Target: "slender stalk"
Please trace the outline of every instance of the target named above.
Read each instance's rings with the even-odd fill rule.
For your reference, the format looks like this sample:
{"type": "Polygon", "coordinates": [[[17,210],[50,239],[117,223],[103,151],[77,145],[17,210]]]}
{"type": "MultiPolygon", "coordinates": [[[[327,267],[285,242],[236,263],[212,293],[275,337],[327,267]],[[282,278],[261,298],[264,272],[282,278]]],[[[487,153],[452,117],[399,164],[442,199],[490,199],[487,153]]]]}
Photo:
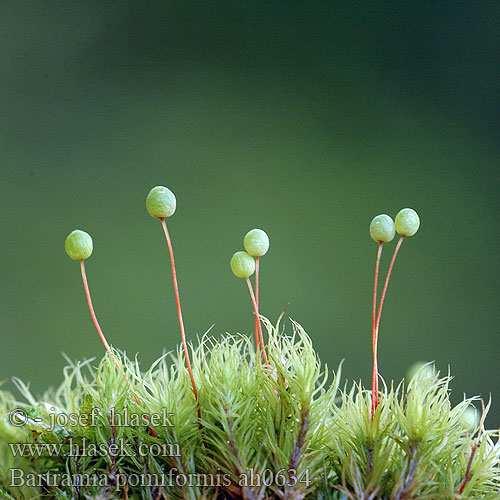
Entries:
{"type": "MultiPolygon", "coordinates": [[[[246,281],[250,295],[255,316],[257,320],[257,337],[261,340],[263,338],[262,329],[260,319],[259,310],[255,295],[253,289],[252,285],[249,279],[247,277],[246,281]]],[[[264,358],[265,364],[268,364],[268,359],[267,354],[263,345],[262,344],[262,349],[260,349],[260,342],[256,345],[257,352],[261,350],[264,358]]]]}
{"type": "Polygon", "coordinates": [[[384,304],[390,280],[396,259],[404,239],[402,235],[397,243],[390,262],[381,295],[377,317],[375,329],[376,329],[376,335],[378,335],[381,319],[384,304]]]}
{"type": "Polygon", "coordinates": [[[371,325],[372,343],[372,354],[373,358],[372,369],[372,418],[378,405],[378,336],[375,327],[376,327],[377,311],[377,296],[380,265],[383,247],[383,242],[379,242],[377,246],[377,251],[374,272],[374,278],[372,302],[372,321],[371,325]]]}
{"type": "MultiPolygon", "coordinates": [[[[255,299],[257,306],[260,312],[260,257],[256,256],[255,259],[255,299]]],[[[262,336],[262,332],[261,328],[259,334],[259,327],[260,321],[258,317],[255,317],[255,337],[257,347],[259,343],[263,351],[265,347],[264,340],[262,336]]]]}
{"type": "Polygon", "coordinates": [[[160,221],[163,231],[168,249],[171,267],[172,284],[174,293],[174,297],[176,305],[176,309],[180,332],[182,346],[185,359],[185,363],[190,379],[193,393],[197,401],[198,399],[198,392],[193,373],[185,334],[185,330],[180,299],[174,255],[173,247],[166,223],[165,219],[161,217],[160,221]]]}
{"type": "Polygon", "coordinates": [[[108,353],[113,354],[112,350],[101,328],[95,313],[92,300],[87,278],[84,260],[80,260],[80,266],[82,281],[86,299],[92,322],[105,349],[108,353]]]}
{"type": "Polygon", "coordinates": [[[377,250],[375,266],[374,271],[374,281],[372,301],[372,330],[374,330],[376,322],[377,312],[377,302],[378,280],[379,276],[380,264],[382,254],[383,246],[383,242],[378,242],[377,246],[377,250]]]}
{"type": "MultiPolygon", "coordinates": [[[[397,243],[392,256],[384,283],[381,295],[373,333],[373,345],[374,351],[376,354],[378,347],[378,337],[382,313],[387,293],[390,280],[397,256],[405,237],[401,236],[397,243]]],[[[378,406],[378,390],[374,393],[372,393],[372,416],[378,406]]],[[[376,376],[376,381],[375,388],[378,389],[378,365],[374,369],[372,376],[376,376]]],[[[374,390],[373,381],[372,382],[372,390],[374,390]]]]}

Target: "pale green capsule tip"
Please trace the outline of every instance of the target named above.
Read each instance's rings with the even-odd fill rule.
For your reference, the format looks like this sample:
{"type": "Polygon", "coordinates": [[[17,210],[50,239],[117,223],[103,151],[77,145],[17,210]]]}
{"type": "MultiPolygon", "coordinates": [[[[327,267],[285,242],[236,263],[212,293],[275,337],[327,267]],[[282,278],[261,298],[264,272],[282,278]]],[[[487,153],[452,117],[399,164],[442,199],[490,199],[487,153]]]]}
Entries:
{"type": "Polygon", "coordinates": [[[66,237],[65,242],[65,250],[67,254],[72,260],[79,261],[85,260],[90,257],[93,251],[93,242],[91,236],[87,232],[80,230],[74,230],[66,237]]]}
{"type": "Polygon", "coordinates": [[[384,214],[380,214],[373,218],[370,224],[369,232],[372,239],[377,242],[382,242],[386,243],[392,241],[395,235],[395,225],[393,219],[388,215],[384,214]]]}
{"type": "Polygon", "coordinates": [[[234,253],[230,261],[230,266],[232,271],[236,277],[243,279],[249,278],[255,271],[255,262],[254,258],[244,251],[239,251],[234,253]]]}
{"type": "Polygon", "coordinates": [[[480,413],[474,406],[470,406],[465,409],[463,414],[461,420],[464,426],[467,430],[471,432],[475,430],[479,424],[480,420],[480,413]]]}
{"type": "Polygon", "coordinates": [[[256,228],[249,231],[245,236],[243,242],[246,252],[250,255],[254,257],[260,257],[266,254],[269,248],[270,243],[269,238],[265,231],[256,228]]]}
{"type": "Polygon", "coordinates": [[[395,220],[395,225],[397,233],[401,236],[407,237],[411,237],[418,231],[420,224],[420,219],[416,211],[410,208],[404,208],[397,213],[395,220]]]}
{"type": "Polygon", "coordinates": [[[175,213],[176,207],[176,198],[173,192],[165,186],[156,186],[151,189],[146,198],[146,207],[149,214],[153,217],[163,219],[171,216],[175,213]]]}
{"type": "Polygon", "coordinates": [[[434,363],[422,362],[421,361],[413,364],[409,369],[407,373],[407,379],[410,380],[418,376],[421,379],[426,380],[434,378],[437,374],[437,372],[434,363]]]}

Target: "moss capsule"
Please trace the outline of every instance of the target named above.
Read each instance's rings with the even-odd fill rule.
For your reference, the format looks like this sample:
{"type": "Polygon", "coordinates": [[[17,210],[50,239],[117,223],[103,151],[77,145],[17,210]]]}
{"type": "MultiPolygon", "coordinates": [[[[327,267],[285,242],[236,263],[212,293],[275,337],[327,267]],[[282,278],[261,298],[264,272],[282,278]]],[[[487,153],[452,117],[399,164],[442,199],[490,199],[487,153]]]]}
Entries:
{"type": "Polygon", "coordinates": [[[392,241],[395,235],[395,225],[393,219],[388,215],[384,214],[380,214],[373,218],[370,224],[369,231],[372,239],[377,242],[382,242],[386,243],[392,241]]]}
{"type": "Polygon", "coordinates": [[[84,231],[80,230],[74,230],[66,237],[65,242],[65,250],[68,256],[73,260],[77,261],[81,261],[86,259],[90,257],[93,251],[93,243],[92,239],[90,235],[84,231]]]}
{"type": "Polygon", "coordinates": [[[396,215],[395,222],[396,231],[400,236],[409,237],[413,236],[418,230],[420,225],[420,220],[418,215],[414,209],[408,208],[404,208],[396,215]]]}
{"type": "Polygon", "coordinates": [[[175,213],[176,207],[176,198],[173,192],[165,186],[157,186],[152,188],[148,194],[146,200],[146,207],[149,214],[153,217],[163,219],[171,216],[175,213]]]}
{"type": "Polygon", "coordinates": [[[250,255],[254,257],[260,257],[266,254],[269,248],[269,238],[265,231],[258,229],[251,229],[245,236],[243,242],[246,252],[250,255]]]}
{"type": "Polygon", "coordinates": [[[421,380],[431,380],[435,378],[437,374],[436,369],[434,363],[416,362],[409,369],[407,373],[407,379],[408,381],[418,376],[421,380]]]}
{"type": "Polygon", "coordinates": [[[230,264],[231,269],[235,276],[239,278],[246,279],[253,275],[255,271],[255,262],[254,258],[244,251],[238,251],[233,255],[231,259],[230,264]]]}
{"type": "Polygon", "coordinates": [[[478,410],[472,406],[467,407],[462,415],[461,421],[464,426],[469,432],[473,432],[478,426],[480,421],[480,415],[478,410]]]}

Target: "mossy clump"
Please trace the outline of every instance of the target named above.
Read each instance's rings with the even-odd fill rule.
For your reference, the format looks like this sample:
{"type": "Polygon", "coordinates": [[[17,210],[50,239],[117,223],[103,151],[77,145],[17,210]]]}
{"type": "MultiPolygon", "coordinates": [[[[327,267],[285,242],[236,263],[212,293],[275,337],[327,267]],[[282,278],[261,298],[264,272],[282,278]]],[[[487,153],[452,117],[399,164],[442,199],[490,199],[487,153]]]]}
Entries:
{"type": "Polygon", "coordinates": [[[371,392],[357,383],[350,386],[341,381],[340,368],[334,373],[322,365],[306,332],[294,321],[289,335],[282,326],[263,320],[267,331],[268,363],[264,363],[247,336],[202,337],[197,347],[191,349],[193,371],[200,392],[195,400],[181,350],[158,359],[148,370],[142,370],[136,361],[117,351],[98,360],[71,364],[65,369],[63,385],[37,399],[21,381],[15,381],[25,399],[18,401],[9,392],[0,392],[0,497],[8,499],[54,498],[137,499],[209,499],[222,498],[267,499],[365,499],[374,498],[411,499],[497,498],[500,490],[500,450],[497,431],[484,430],[485,410],[473,426],[468,415],[474,399],[465,399],[454,407],[449,398],[450,376],[440,377],[436,370],[420,369],[408,380],[396,386],[383,387],[375,414],[371,415],[371,392]]]}

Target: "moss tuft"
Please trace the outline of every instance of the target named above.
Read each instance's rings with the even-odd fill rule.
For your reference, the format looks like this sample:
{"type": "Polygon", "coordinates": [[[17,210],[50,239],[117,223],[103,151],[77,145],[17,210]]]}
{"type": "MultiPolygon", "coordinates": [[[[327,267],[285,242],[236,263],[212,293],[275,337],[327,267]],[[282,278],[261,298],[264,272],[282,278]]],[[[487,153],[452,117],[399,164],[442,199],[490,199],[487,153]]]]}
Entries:
{"type": "Polygon", "coordinates": [[[147,499],[175,498],[316,499],[421,498],[442,499],[465,498],[498,498],[500,483],[500,450],[497,431],[484,430],[485,407],[480,420],[472,430],[465,417],[475,399],[465,399],[454,407],[449,398],[450,377],[421,368],[407,383],[383,387],[376,412],[372,419],[370,391],[356,383],[351,386],[341,382],[340,368],[334,373],[321,363],[310,339],[299,324],[291,321],[291,333],[287,336],[279,322],[275,326],[264,320],[268,336],[269,365],[264,363],[247,336],[227,336],[220,340],[207,335],[191,350],[193,370],[199,390],[198,409],[180,350],[162,356],[146,371],[123,353],[106,354],[101,360],[71,363],[65,368],[63,383],[37,400],[20,380],[15,382],[23,398],[20,402],[7,392],[0,392],[0,492],[2,498],[25,499],[46,496],[50,498],[147,499]]]}

